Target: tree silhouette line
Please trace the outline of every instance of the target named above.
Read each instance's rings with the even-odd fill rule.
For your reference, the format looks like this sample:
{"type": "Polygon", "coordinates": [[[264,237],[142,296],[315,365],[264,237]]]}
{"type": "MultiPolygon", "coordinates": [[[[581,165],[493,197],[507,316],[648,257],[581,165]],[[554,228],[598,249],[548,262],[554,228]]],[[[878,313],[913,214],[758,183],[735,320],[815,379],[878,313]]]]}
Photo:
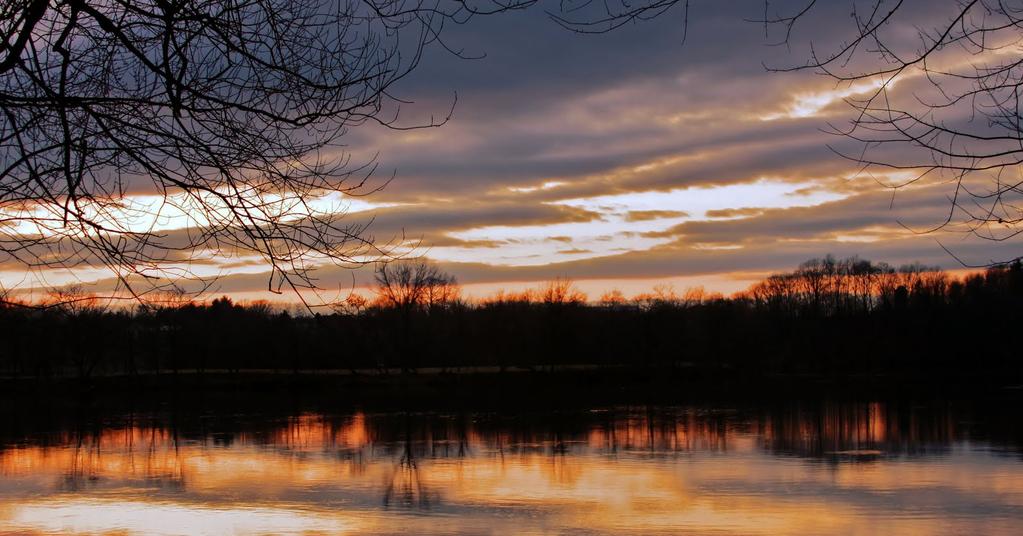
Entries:
{"type": "Polygon", "coordinates": [[[613,290],[592,301],[567,279],[553,280],[536,289],[519,292],[500,292],[481,300],[464,300],[454,277],[423,261],[389,263],[378,270],[374,299],[354,294],[328,314],[298,314],[265,302],[239,304],[226,297],[200,304],[179,296],[126,308],[112,308],[75,286],[54,291],[49,305],[28,307],[9,298],[0,310],[0,330],[6,337],[0,352],[0,375],[9,378],[91,377],[187,373],[370,374],[536,371],[630,367],[683,371],[713,370],[739,374],[884,374],[935,375],[984,374],[1018,378],[1021,364],[1011,334],[1016,313],[1023,304],[1023,265],[1016,262],[957,277],[936,268],[915,264],[898,267],[857,258],[838,259],[828,256],[807,261],[791,272],[772,275],[729,298],[697,288],[679,293],[666,284],[631,298],[613,290]]]}

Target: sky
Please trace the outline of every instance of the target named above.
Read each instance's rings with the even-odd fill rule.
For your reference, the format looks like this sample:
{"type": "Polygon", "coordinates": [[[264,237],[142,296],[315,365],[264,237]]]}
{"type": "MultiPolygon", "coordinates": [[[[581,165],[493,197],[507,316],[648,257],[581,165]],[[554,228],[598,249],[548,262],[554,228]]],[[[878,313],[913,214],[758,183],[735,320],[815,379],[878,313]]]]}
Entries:
{"type": "MultiPolygon", "coordinates": [[[[847,123],[853,111],[842,99],[864,95],[876,87],[867,82],[844,86],[811,71],[773,72],[764,67],[790,67],[806,62],[811,46],[826,48],[840,43],[853,29],[845,2],[826,3],[795,27],[788,46],[778,46],[779,31],[749,20],[764,17],[762,0],[727,2],[693,1],[685,28],[680,6],[653,20],[631,23],[609,34],[579,35],[557,26],[541,8],[478,18],[445,29],[448,45],[478,59],[462,59],[438,47],[429,48],[419,68],[392,91],[406,101],[398,120],[408,126],[452,113],[450,120],[438,128],[398,131],[368,125],[352,129],[343,140],[354,162],[376,161],[379,181],[393,177],[383,190],[365,198],[336,200],[353,223],[371,223],[367,235],[378,241],[416,243],[414,253],[434,261],[456,276],[470,295],[483,296],[499,288],[518,289],[555,277],[569,277],[592,296],[612,287],[635,293],[664,282],[725,292],[737,291],[768,273],[787,270],[812,256],[856,256],[898,264],[918,261],[951,269],[963,267],[948,251],[967,263],[980,264],[1016,257],[1013,243],[982,240],[956,232],[920,233],[942,222],[949,213],[950,184],[938,180],[894,190],[884,186],[910,175],[862,168],[834,152],[857,150],[854,141],[827,133],[828,126],[847,123]]],[[[246,298],[265,297],[270,268],[254,256],[208,258],[200,270],[220,276],[209,292],[246,298]]],[[[324,267],[316,275],[327,291],[369,284],[372,271],[324,267]]],[[[67,281],[61,274],[26,274],[22,268],[6,266],[0,276],[5,286],[41,287],[67,281]]],[[[944,14],[911,5],[892,33],[914,35],[914,27],[944,14]]],[[[74,276],[83,281],[108,281],[102,269],[78,269],[74,276]]],[[[798,3],[771,2],[780,13],[798,3]]],[[[914,88],[895,87],[909,96],[914,88]]]]}

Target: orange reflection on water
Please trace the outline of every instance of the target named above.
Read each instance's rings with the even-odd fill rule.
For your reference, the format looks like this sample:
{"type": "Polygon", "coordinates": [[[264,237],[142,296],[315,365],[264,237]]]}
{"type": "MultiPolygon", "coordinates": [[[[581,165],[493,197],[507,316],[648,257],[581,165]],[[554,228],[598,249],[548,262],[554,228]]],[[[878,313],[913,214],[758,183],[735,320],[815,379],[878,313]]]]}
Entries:
{"type": "Polygon", "coordinates": [[[379,533],[548,534],[579,530],[598,533],[865,534],[1012,533],[1023,520],[1023,467],[1017,455],[994,452],[985,445],[961,440],[951,415],[894,415],[882,404],[750,415],[704,410],[612,410],[552,418],[353,414],[339,417],[304,414],[262,426],[168,426],[162,423],[129,421],[117,425],[51,435],[0,451],[0,526],[15,533],[126,534],[316,534],[379,533]]]}

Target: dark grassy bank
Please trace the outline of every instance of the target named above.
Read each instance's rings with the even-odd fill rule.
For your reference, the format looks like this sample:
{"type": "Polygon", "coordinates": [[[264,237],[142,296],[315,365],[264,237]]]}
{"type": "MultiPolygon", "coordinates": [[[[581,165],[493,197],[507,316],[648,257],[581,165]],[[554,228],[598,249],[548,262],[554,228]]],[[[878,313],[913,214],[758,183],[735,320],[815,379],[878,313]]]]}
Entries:
{"type": "MultiPolygon", "coordinates": [[[[0,446],[53,440],[56,445],[70,437],[92,437],[109,427],[139,426],[169,431],[176,438],[229,442],[234,435],[256,432],[271,438],[302,415],[317,415],[340,428],[355,412],[367,415],[377,440],[435,439],[436,428],[455,427],[454,434],[466,427],[510,429],[533,442],[567,433],[579,433],[616,415],[628,422],[638,414],[653,422],[678,410],[719,430],[743,419],[733,420],[745,407],[781,436],[789,438],[793,451],[836,442],[806,441],[806,429],[795,422],[809,423],[821,437],[849,429],[849,423],[877,418],[870,408],[884,408],[885,418],[901,436],[929,429],[937,442],[949,442],[948,427],[968,428],[973,439],[977,433],[1016,446],[1021,432],[1016,414],[1023,390],[1005,387],[999,378],[934,378],[790,375],[755,377],[690,370],[669,372],[646,369],[607,369],[544,372],[510,371],[505,373],[374,376],[274,375],[249,372],[146,376],[127,382],[120,378],[21,380],[0,383],[0,446]]],[[[907,447],[893,440],[894,451],[907,447]]]]}
{"type": "MultiPolygon", "coordinates": [[[[671,444],[680,429],[706,443],[727,449],[727,432],[752,428],[765,431],[769,440],[762,446],[780,454],[807,456],[833,461],[849,460],[848,455],[833,452],[858,449],[882,450],[885,456],[947,451],[957,440],[989,441],[1004,455],[1017,456],[1023,433],[1017,413],[1019,393],[996,391],[960,397],[916,389],[866,392],[803,390],[754,395],[750,391],[680,392],[660,403],[646,395],[595,399],[593,390],[574,392],[583,398],[546,397],[520,389],[502,391],[503,401],[472,383],[482,400],[455,404],[450,396],[422,399],[404,397],[364,400],[355,405],[300,389],[283,389],[275,382],[264,393],[230,389],[225,383],[206,391],[172,390],[150,393],[128,405],[123,390],[67,405],[62,398],[28,401],[24,405],[0,404],[0,450],[36,445],[95,450],[106,432],[135,428],[174,442],[197,442],[206,445],[231,445],[235,440],[289,450],[294,439],[301,450],[310,438],[332,437],[357,421],[365,425],[366,440],[383,447],[396,444],[422,458],[455,453],[473,438],[496,444],[548,444],[553,456],[578,443],[586,443],[594,429],[618,435],[624,444],[648,450],[671,444]]],[[[875,454],[864,454],[860,461],[875,459],[875,454]]],[[[572,384],[578,376],[560,378],[572,384]]],[[[106,449],[124,447],[107,443],[106,449]]]]}
{"type": "Polygon", "coordinates": [[[563,410],[616,405],[669,405],[724,402],[760,403],[799,400],[861,400],[903,398],[919,400],[938,400],[992,398],[1020,399],[1023,388],[1001,376],[985,374],[950,375],[874,374],[825,375],[815,374],[750,374],[735,370],[609,367],[597,369],[513,370],[432,374],[413,373],[368,376],[328,375],[313,372],[294,374],[243,371],[239,373],[209,372],[120,377],[20,379],[0,381],[0,401],[7,410],[30,413],[45,408],[58,413],[71,409],[113,414],[138,411],[149,412],[170,409],[187,412],[248,413],[289,408],[297,412],[305,410],[329,412],[339,409],[362,408],[383,411],[426,410],[513,410],[534,411],[563,410]]]}

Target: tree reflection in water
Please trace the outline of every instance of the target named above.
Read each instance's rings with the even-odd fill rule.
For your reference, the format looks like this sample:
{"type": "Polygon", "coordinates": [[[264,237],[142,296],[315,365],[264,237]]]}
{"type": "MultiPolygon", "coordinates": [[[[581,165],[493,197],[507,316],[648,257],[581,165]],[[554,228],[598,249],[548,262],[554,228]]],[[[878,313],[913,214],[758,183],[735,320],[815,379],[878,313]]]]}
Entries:
{"type": "Polygon", "coordinates": [[[958,516],[948,529],[994,533],[1023,521],[1023,471],[1020,427],[1010,405],[871,403],[788,403],[756,409],[703,406],[667,407],[617,407],[529,414],[401,412],[298,413],[293,415],[145,414],[77,420],[4,427],[0,461],[0,525],[20,527],[18,531],[102,533],[125,527],[96,525],[106,512],[138,512],[139,533],[154,529],[144,520],[203,512],[226,531],[262,530],[263,525],[237,525],[278,519],[274,532],[304,519],[311,532],[380,531],[388,517],[412,512],[433,524],[418,529],[458,533],[533,530],[657,533],[684,527],[697,532],[716,530],[739,533],[813,531],[825,518],[836,527],[857,526],[863,516],[893,531],[933,532],[950,510],[958,516]],[[494,512],[500,512],[509,525],[491,526],[494,512]]]}

